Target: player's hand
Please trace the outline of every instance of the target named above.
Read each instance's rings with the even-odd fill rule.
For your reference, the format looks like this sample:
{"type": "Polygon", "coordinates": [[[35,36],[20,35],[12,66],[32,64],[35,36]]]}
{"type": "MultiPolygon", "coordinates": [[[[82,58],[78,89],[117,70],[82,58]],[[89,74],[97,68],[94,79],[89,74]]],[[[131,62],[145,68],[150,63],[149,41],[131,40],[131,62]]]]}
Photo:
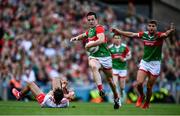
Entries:
{"type": "Polygon", "coordinates": [[[87,47],[90,45],[86,44],[85,46],[85,50],[88,51],[90,47],[87,47]]]}
{"type": "Polygon", "coordinates": [[[121,61],[125,61],[123,57],[119,55],[113,57],[116,59],[120,59],[121,61]]]}
{"type": "Polygon", "coordinates": [[[71,91],[69,92],[70,98],[74,98],[75,96],[75,95],[74,91],[71,91]]]}
{"type": "Polygon", "coordinates": [[[121,61],[125,61],[123,57],[121,56],[119,57],[121,61]]]}
{"type": "Polygon", "coordinates": [[[75,94],[74,91],[71,91],[69,94],[69,100],[73,100],[75,98],[75,94]]]}
{"type": "Polygon", "coordinates": [[[75,41],[79,40],[78,39],[78,37],[74,37],[70,39],[70,42],[75,41]]]}
{"type": "Polygon", "coordinates": [[[75,95],[74,91],[69,91],[69,93],[68,94],[64,94],[64,97],[70,100],[74,99],[75,95]]]}
{"type": "Polygon", "coordinates": [[[65,80],[61,80],[62,86],[62,88],[66,88],[68,84],[69,83],[65,80]]]}
{"type": "Polygon", "coordinates": [[[92,43],[93,45],[93,41],[88,42],[85,46],[85,48],[88,52],[88,50],[91,46],[92,43]]]}
{"type": "Polygon", "coordinates": [[[113,27],[111,29],[110,27],[110,32],[112,32],[116,34],[118,33],[118,29],[113,27]]]}

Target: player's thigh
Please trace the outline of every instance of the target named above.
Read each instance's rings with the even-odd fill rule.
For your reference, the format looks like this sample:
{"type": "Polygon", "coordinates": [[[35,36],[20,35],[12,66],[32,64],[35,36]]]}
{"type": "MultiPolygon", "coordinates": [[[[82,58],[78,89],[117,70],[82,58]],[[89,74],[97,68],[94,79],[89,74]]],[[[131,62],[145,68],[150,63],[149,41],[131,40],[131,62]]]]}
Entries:
{"type": "Polygon", "coordinates": [[[137,79],[137,84],[145,82],[144,81],[145,77],[149,76],[148,75],[148,73],[141,70],[138,70],[137,75],[137,77],[136,81],[137,79]]]}
{"type": "Polygon", "coordinates": [[[89,65],[92,70],[97,70],[98,68],[98,71],[101,67],[101,64],[100,63],[97,59],[91,58],[89,60],[89,65]]]}
{"type": "Polygon", "coordinates": [[[43,93],[39,87],[33,82],[31,82],[28,84],[30,89],[32,93],[35,97],[42,93],[43,93]]]}
{"type": "Polygon", "coordinates": [[[119,76],[117,74],[113,74],[113,80],[116,85],[117,86],[119,82],[119,76]]]}
{"type": "Polygon", "coordinates": [[[125,86],[125,82],[127,77],[127,70],[119,70],[120,84],[121,87],[124,87],[125,86]]]}
{"type": "Polygon", "coordinates": [[[104,69],[102,69],[107,78],[112,78],[113,76],[112,68],[108,69],[102,68],[104,69]]]}
{"type": "Polygon", "coordinates": [[[114,69],[112,69],[113,77],[114,82],[118,82],[119,80],[119,70],[117,69],[112,68],[114,69]]]}
{"type": "Polygon", "coordinates": [[[124,87],[126,82],[127,76],[123,76],[125,77],[120,77],[120,86],[123,87],[124,87]]]}

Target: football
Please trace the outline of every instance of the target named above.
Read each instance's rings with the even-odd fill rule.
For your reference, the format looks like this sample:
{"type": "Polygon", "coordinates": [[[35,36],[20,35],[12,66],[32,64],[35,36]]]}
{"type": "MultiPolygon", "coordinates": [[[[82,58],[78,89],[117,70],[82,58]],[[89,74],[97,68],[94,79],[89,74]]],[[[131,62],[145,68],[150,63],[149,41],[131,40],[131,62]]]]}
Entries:
{"type": "MultiPolygon", "coordinates": [[[[90,53],[94,53],[98,51],[99,50],[99,46],[93,46],[95,47],[90,47],[87,51],[90,53]]],[[[94,41],[92,41],[87,42],[90,43],[94,41]]]]}
{"type": "Polygon", "coordinates": [[[93,53],[97,52],[99,50],[99,46],[94,46],[96,47],[92,47],[88,49],[88,52],[93,53]]]}

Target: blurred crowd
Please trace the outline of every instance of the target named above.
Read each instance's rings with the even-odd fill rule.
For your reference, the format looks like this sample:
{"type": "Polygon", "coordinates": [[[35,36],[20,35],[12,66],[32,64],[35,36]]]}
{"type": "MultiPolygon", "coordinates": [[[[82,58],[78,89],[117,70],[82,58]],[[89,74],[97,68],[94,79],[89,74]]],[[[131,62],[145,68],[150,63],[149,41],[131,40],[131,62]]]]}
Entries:
{"type": "MultiPolygon", "coordinates": [[[[1,98],[13,87],[20,89],[29,81],[35,81],[44,91],[50,88],[50,82],[52,78],[60,77],[69,81],[70,85],[83,86],[87,86],[94,83],[90,69],[89,70],[87,61],[88,59],[84,46],[85,42],[70,43],[70,38],[84,32],[87,28],[85,16],[89,11],[95,11],[98,15],[100,24],[104,25],[110,42],[113,35],[109,32],[109,28],[115,26],[123,30],[137,32],[146,30],[146,25],[147,19],[142,16],[138,16],[136,13],[136,9],[133,3],[128,3],[128,9],[125,16],[121,18],[125,20],[118,20],[117,15],[121,15],[114,12],[113,8],[110,6],[103,6],[99,3],[88,0],[34,0],[1,0],[0,5],[0,78],[1,98]]],[[[168,82],[180,82],[180,64],[179,45],[180,45],[177,33],[175,32],[171,37],[167,39],[163,47],[162,73],[157,83],[161,86],[167,85],[168,82]]],[[[138,40],[123,37],[124,42],[132,49],[132,59],[128,61],[129,67],[128,71],[130,73],[126,82],[131,83],[135,81],[139,60],[141,59],[143,52],[143,43],[138,40]]]]}

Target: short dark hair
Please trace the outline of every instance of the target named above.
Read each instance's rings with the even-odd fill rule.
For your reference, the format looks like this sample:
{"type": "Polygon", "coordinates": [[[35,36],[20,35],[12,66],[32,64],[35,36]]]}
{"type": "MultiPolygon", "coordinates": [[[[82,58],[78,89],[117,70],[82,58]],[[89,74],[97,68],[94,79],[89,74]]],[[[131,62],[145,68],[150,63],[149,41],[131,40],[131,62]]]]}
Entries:
{"type": "Polygon", "coordinates": [[[61,100],[64,98],[64,94],[62,89],[58,88],[56,89],[55,89],[53,93],[55,102],[55,104],[60,104],[61,100]]]}
{"type": "Polygon", "coordinates": [[[113,39],[116,35],[118,38],[119,39],[121,39],[121,35],[114,34],[113,37],[113,39]]]}
{"type": "Polygon", "coordinates": [[[97,16],[95,12],[90,12],[88,13],[87,13],[86,17],[93,15],[94,15],[94,16],[97,20],[97,16]]]}
{"type": "Polygon", "coordinates": [[[148,24],[155,24],[157,27],[157,21],[155,20],[150,20],[149,19],[148,24]]]}

